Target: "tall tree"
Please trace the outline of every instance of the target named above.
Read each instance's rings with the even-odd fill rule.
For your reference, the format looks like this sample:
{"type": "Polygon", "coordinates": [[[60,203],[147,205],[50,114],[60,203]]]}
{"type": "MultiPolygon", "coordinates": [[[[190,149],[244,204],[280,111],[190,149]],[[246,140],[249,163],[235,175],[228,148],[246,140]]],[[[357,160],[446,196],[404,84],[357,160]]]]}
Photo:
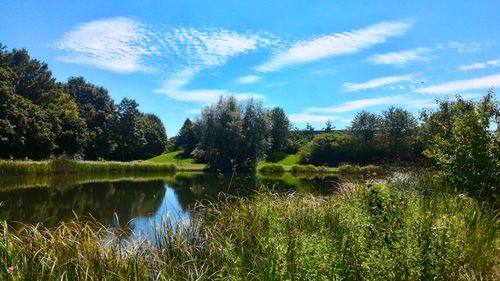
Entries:
{"type": "Polygon", "coordinates": [[[272,152],[279,151],[283,151],[285,148],[286,142],[290,132],[290,128],[291,124],[283,109],[279,107],[275,107],[270,111],[269,116],[271,125],[271,130],[270,132],[272,141],[271,150],[272,152]]]}
{"type": "Polygon", "coordinates": [[[325,123],[325,127],[323,129],[324,132],[326,133],[330,133],[335,129],[335,125],[334,127],[331,120],[327,120],[325,123]]]}
{"type": "Polygon", "coordinates": [[[175,145],[176,149],[181,149],[187,154],[191,154],[191,152],[195,149],[199,139],[195,131],[193,122],[188,118],[187,118],[183,124],[183,125],[180,130],[175,145]]]}
{"type": "Polygon", "coordinates": [[[84,118],[89,131],[89,143],[84,152],[86,158],[96,160],[100,158],[109,159],[111,153],[115,150],[117,143],[116,137],[114,131],[117,124],[117,112],[115,104],[109,95],[106,89],[94,85],[85,81],[84,77],[71,77],[65,85],[65,90],[71,95],[78,105],[78,113],[84,118]]]}
{"type": "Polygon", "coordinates": [[[142,148],[140,153],[139,158],[144,159],[148,159],[161,154],[165,151],[166,146],[167,142],[167,137],[165,128],[160,118],[153,114],[146,114],[142,116],[143,120],[143,128],[144,136],[146,140],[146,144],[142,148]]]}
{"type": "Polygon", "coordinates": [[[388,147],[388,151],[391,158],[405,160],[412,158],[414,152],[412,150],[412,144],[415,140],[417,126],[418,124],[416,118],[409,112],[400,108],[391,107],[383,112],[383,128],[386,138],[388,147]]]}
{"type": "Polygon", "coordinates": [[[142,114],[138,109],[138,103],[134,100],[124,98],[118,106],[118,114],[119,120],[117,129],[118,141],[118,149],[119,153],[118,158],[123,161],[128,160],[133,160],[137,158],[143,146],[145,146],[147,142],[144,132],[144,120],[142,114]]]}
{"type": "Polygon", "coordinates": [[[246,170],[254,170],[256,167],[259,161],[263,159],[270,145],[269,127],[268,112],[263,107],[261,103],[257,103],[252,99],[246,103],[242,124],[243,138],[243,151],[242,168],[246,170]]]}

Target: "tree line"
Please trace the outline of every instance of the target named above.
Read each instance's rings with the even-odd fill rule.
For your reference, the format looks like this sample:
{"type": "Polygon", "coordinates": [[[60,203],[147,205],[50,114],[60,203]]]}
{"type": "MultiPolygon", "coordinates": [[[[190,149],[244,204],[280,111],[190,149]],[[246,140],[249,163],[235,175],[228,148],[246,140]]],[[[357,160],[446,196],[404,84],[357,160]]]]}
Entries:
{"type": "Polygon", "coordinates": [[[166,132],[163,123],[156,115],[141,112],[136,101],[124,98],[119,104],[115,104],[105,88],[91,84],[81,77],[70,77],[66,83],[57,82],[46,64],[30,57],[25,49],[8,51],[5,46],[0,44],[0,158],[23,159],[45,159],[55,156],[65,155],[73,158],[95,160],[125,160],[146,159],[163,153],[167,142],[166,132]]]}
{"type": "Polygon", "coordinates": [[[363,111],[359,112],[345,130],[335,130],[331,122],[327,121],[324,128],[318,131],[308,124],[305,130],[292,129],[292,125],[282,108],[265,109],[260,102],[252,100],[240,103],[233,97],[221,98],[216,104],[205,107],[197,120],[186,119],[178,135],[174,140],[173,149],[181,149],[200,163],[207,163],[211,170],[226,172],[237,170],[254,170],[259,162],[275,152],[298,153],[302,164],[324,165],[355,164],[381,164],[408,163],[412,165],[422,165],[435,168],[446,182],[465,190],[484,195],[496,194],[500,183],[500,107],[494,96],[494,91],[490,90],[479,102],[465,100],[458,96],[455,100],[437,100],[437,109],[423,109],[418,117],[403,108],[391,107],[379,114],[363,111]]]}

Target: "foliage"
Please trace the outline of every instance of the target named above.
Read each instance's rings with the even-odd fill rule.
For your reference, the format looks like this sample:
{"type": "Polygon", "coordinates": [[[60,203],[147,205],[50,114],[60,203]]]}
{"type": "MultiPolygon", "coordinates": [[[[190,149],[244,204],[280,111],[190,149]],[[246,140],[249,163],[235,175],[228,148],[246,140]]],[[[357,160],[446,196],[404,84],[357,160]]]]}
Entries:
{"type": "Polygon", "coordinates": [[[209,168],[213,171],[218,171],[229,172],[237,169],[244,170],[255,170],[258,162],[264,158],[269,142],[269,130],[267,112],[260,103],[250,100],[243,109],[234,96],[225,98],[221,97],[217,104],[207,107],[203,110],[201,119],[196,122],[195,127],[199,129],[200,142],[192,154],[197,161],[208,163],[209,168]]]}
{"type": "Polygon", "coordinates": [[[274,152],[269,154],[266,158],[264,162],[264,164],[274,163],[282,165],[286,165],[290,166],[291,165],[298,164],[300,160],[300,156],[297,154],[289,154],[282,152],[274,152]]]}
{"type": "Polygon", "coordinates": [[[285,148],[286,142],[289,136],[290,127],[291,127],[290,121],[286,115],[283,109],[279,107],[274,107],[269,113],[271,131],[270,133],[272,142],[271,147],[271,152],[283,151],[285,148]]]}
{"type": "Polygon", "coordinates": [[[152,115],[145,115],[137,110],[137,103],[132,100],[123,100],[118,112],[106,89],[88,83],[81,77],[71,77],[66,84],[57,82],[46,64],[30,57],[26,50],[18,50],[6,51],[4,46],[0,44],[0,158],[31,159],[45,159],[55,156],[65,155],[77,159],[118,159],[123,160],[144,159],[160,154],[165,150],[166,136],[164,127],[159,118],[152,115]],[[117,144],[121,145],[120,150],[116,152],[117,144]]]}
{"type": "Polygon", "coordinates": [[[199,141],[199,138],[196,133],[195,130],[193,122],[188,118],[187,118],[183,124],[176,139],[174,149],[179,150],[177,149],[181,149],[187,154],[191,154],[194,150],[199,141]]]}
{"type": "Polygon", "coordinates": [[[285,171],[284,167],[282,165],[276,164],[263,164],[265,165],[261,165],[258,170],[261,174],[268,175],[276,175],[283,174],[285,171]]]}
{"type": "Polygon", "coordinates": [[[441,101],[437,110],[423,112],[423,118],[425,122],[422,133],[427,143],[424,155],[433,160],[441,174],[442,180],[453,187],[490,200],[498,200],[498,189],[500,185],[500,110],[499,103],[495,101],[492,90],[479,102],[467,101],[459,97],[454,101],[441,101]]]}
{"type": "Polygon", "coordinates": [[[157,225],[153,244],[143,240],[131,242],[120,240],[123,229],[113,229],[94,222],[76,221],[62,224],[54,229],[28,225],[14,232],[3,223],[0,238],[0,268],[15,266],[14,271],[0,271],[3,280],[123,280],[370,280],[494,280],[498,279],[497,235],[499,220],[491,210],[482,209],[477,202],[467,196],[437,193],[430,196],[419,194],[418,189],[440,189],[436,186],[422,187],[421,183],[402,177],[389,182],[366,185],[345,184],[339,188],[337,196],[323,197],[307,195],[279,195],[263,192],[250,199],[235,199],[198,208],[190,225],[157,225]]]}
{"type": "Polygon", "coordinates": [[[349,145],[351,141],[350,135],[342,133],[332,133],[328,134],[323,134],[315,136],[314,139],[301,148],[299,152],[301,159],[301,163],[309,163],[319,165],[330,165],[334,164],[337,165],[341,162],[350,160],[350,156],[349,145]]]}

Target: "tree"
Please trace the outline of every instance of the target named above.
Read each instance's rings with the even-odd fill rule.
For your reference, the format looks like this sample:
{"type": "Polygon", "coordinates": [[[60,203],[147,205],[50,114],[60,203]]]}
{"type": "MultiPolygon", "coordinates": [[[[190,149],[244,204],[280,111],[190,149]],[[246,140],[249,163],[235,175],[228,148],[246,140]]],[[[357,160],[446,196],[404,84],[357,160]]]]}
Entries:
{"type": "Polygon", "coordinates": [[[77,104],[80,116],[85,119],[85,122],[89,130],[89,140],[84,152],[86,158],[96,160],[100,158],[109,159],[111,154],[117,148],[117,140],[114,133],[117,126],[117,110],[113,101],[110,97],[106,89],[94,85],[85,81],[84,77],[71,77],[65,85],[65,91],[68,92],[77,104]]]}
{"type": "Polygon", "coordinates": [[[493,93],[491,89],[486,96],[479,102],[467,101],[459,97],[454,101],[445,100],[439,103],[439,109],[432,111],[423,111],[422,116],[424,123],[422,130],[426,140],[426,148],[423,152],[425,156],[434,161],[443,181],[453,187],[471,194],[494,201],[498,199],[498,188],[500,184],[500,108],[499,103],[495,101],[493,93]]]}
{"type": "Polygon", "coordinates": [[[119,119],[117,131],[118,139],[118,147],[119,155],[114,156],[123,161],[137,159],[140,154],[140,151],[147,143],[144,132],[144,120],[142,114],[138,109],[138,103],[134,100],[124,98],[118,106],[118,115],[119,119]]]}
{"type": "Polygon", "coordinates": [[[145,145],[140,149],[139,155],[137,155],[139,159],[148,159],[162,154],[165,150],[167,143],[168,138],[167,137],[165,128],[160,118],[153,114],[146,114],[142,116],[143,121],[139,123],[143,125],[142,130],[146,141],[145,145]]]}
{"type": "Polygon", "coordinates": [[[415,155],[414,151],[412,151],[413,143],[415,139],[417,126],[417,119],[409,112],[400,108],[391,107],[387,110],[383,111],[383,115],[382,126],[387,142],[388,155],[393,159],[409,160],[415,155]]]}
{"type": "Polygon", "coordinates": [[[331,120],[327,120],[325,123],[325,127],[323,129],[324,132],[327,133],[331,133],[335,128],[336,127],[332,125],[332,121],[331,120]]]}
{"type": "Polygon", "coordinates": [[[353,120],[352,119],[351,126],[347,129],[354,135],[360,139],[366,142],[370,142],[374,137],[376,133],[380,131],[382,123],[382,119],[378,116],[376,114],[370,113],[366,111],[362,111],[357,113],[353,120]]]}
{"type": "Polygon", "coordinates": [[[192,153],[197,161],[206,162],[211,170],[216,171],[229,172],[235,169],[240,170],[254,170],[257,163],[263,156],[269,143],[269,127],[267,118],[267,111],[263,109],[261,105],[251,101],[247,103],[244,110],[234,97],[221,97],[217,104],[205,108],[202,113],[201,119],[194,123],[194,129],[200,136],[200,141],[197,147],[192,153]]]}
{"type": "Polygon", "coordinates": [[[245,109],[242,125],[243,136],[243,158],[241,162],[242,168],[245,170],[255,170],[259,161],[265,158],[265,154],[271,144],[269,130],[270,132],[268,112],[263,107],[261,103],[257,103],[252,99],[247,102],[245,109]]]}
{"type": "Polygon", "coordinates": [[[270,111],[269,116],[271,125],[270,132],[272,141],[271,148],[271,152],[282,151],[285,149],[285,145],[290,132],[290,122],[283,109],[279,107],[275,107],[270,111]]]}
{"type": "Polygon", "coordinates": [[[183,125],[180,130],[178,136],[176,140],[175,147],[177,149],[181,149],[187,154],[191,154],[196,147],[198,143],[199,139],[195,132],[193,123],[188,117],[183,124],[183,125]]]}

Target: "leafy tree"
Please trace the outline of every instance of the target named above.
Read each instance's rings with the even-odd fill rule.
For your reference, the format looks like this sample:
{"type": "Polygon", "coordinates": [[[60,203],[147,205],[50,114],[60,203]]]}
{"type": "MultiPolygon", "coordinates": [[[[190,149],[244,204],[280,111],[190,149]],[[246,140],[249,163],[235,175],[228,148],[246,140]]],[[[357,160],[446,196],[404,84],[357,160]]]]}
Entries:
{"type": "Polygon", "coordinates": [[[118,149],[119,155],[114,156],[123,161],[137,159],[140,154],[140,151],[147,143],[144,130],[144,120],[142,114],[138,109],[138,103],[134,100],[124,98],[118,106],[118,114],[119,120],[117,129],[118,143],[118,149]]]}
{"type": "Polygon", "coordinates": [[[87,159],[91,159],[96,160],[100,158],[109,159],[112,152],[116,149],[117,143],[115,132],[118,117],[116,107],[113,101],[110,97],[106,89],[94,85],[85,81],[84,77],[71,77],[65,85],[65,89],[77,103],[79,113],[84,119],[89,131],[89,143],[85,149],[84,153],[87,159]]]}
{"type": "Polygon", "coordinates": [[[194,130],[200,137],[200,141],[197,147],[193,152],[193,155],[197,161],[208,163],[210,170],[217,171],[229,172],[235,169],[242,170],[253,170],[258,161],[263,158],[266,149],[269,143],[269,129],[267,111],[261,105],[251,101],[247,103],[244,110],[234,97],[229,97],[225,98],[221,97],[217,104],[205,108],[202,113],[201,119],[194,123],[194,130]]]}
{"type": "Polygon", "coordinates": [[[146,144],[142,147],[141,152],[138,158],[147,159],[154,157],[163,153],[166,147],[168,138],[167,137],[165,128],[160,118],[153,114],[146,114],[142,116],[143,122],[142,120],[144,136],[146,140],[146,144]]]}
{"type": "Polygon", "coordinates": [[[187,118],[180,129],[178,137],[177,137],[175,145],[176,149],[181,149],[187,154],[191,154],[194,149],[195,149],[199,139],[194,129],[194,125],[192,121],[188,118],[187,118]]]}
{"type": "Polygon", "coordinates": [[[244,113],[242,124],[243,138],[242,149],[243,151],[242,168],[246,170],[254,170],[256,167],[259,161],[265,158],[265,154],[270,145],[270,134],[269,119],[268,112],[264,109],[261,103],[257,103],[252,99],[247,102],[244,113]]]}
{"type": "Polygon", "coordinates": [[[417,127],[418,124],[416,118],[409,112],[400,108],[391,107],[383,112],[382,128],[385,136],[388,153],[391,159],[410,160],[414,155],[414,151],[412,150],[412,146],[415,139],[417,127]]]}
{"type": "Polygon", "coordinates": [[[439,103],[439,109],[432,111],[423,111],[422,118],[425,122],[422,129],[426,138],[426,148],[423,154],[433,160],[441,174],[443,181],[453,187],[470,193],[474,195],[498,201],[498,189],[500,185],[500,110],[499,103],[495,101],[492,90],[479,102],[467,101],[459,97],[454,101],[443,101],[439,103]]]}
{"type": "Polygon", "coordinates": [[[275,107],[270,111],[269,115],[270,123],[271,123],[270,127],[271,140],[272,138],[271,150],[272,152],[281,151],[285,149],[286,142],[290,132],[290,122],[283,109],[279,107],[275,107]]]}
{"type": "Polygon", "coordinates": [[[382,119],[378,116],[376,114],[370,113],[366,111],[361,111],[355,116],[351,123],[351,125],[348,129],[351,133],[360,139],[366,142],[369,142],[373,140],[377,132],[380,132],[382,124],[382,119]]]}

